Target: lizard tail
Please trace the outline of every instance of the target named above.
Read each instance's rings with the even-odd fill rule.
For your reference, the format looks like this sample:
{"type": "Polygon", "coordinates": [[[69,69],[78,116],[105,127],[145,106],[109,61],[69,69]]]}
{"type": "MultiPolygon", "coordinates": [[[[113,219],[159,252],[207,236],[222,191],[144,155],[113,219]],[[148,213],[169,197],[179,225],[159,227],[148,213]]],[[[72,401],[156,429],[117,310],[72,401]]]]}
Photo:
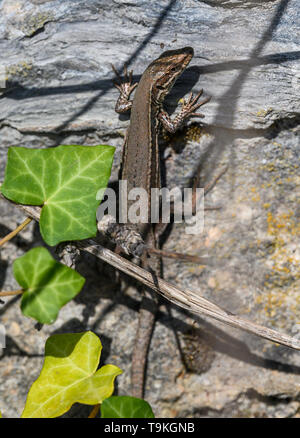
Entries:
{"type": "Polygon", "coordinates": [[[150,289],[145,288],[143,292],[143,296],[139,313],[139,317],[137,333],[133,352],[131,373],[132,393],[133,397],[143,398],[144,392],[145,372],[148,352],[155,322],[156,314],[158,307],[158,297],[156,293],[150,289]]]}

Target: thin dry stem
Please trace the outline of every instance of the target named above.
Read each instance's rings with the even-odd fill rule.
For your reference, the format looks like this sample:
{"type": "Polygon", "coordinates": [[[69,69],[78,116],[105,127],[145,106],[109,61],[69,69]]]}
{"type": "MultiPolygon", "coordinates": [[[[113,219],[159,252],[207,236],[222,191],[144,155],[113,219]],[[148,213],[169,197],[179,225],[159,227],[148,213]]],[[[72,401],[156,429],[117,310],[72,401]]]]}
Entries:
{"type": "Polygon", "coordinates": [[[16,235],[29,224],[32,220],[32,218],[28,217],[17,227],[17,228],[5,236],[5,237],[0,240],[0,247],[10,240],[16,235]]]}
{"type": "Polygon", "coordinates": [[[4,291],[0,292],[0,297],[10,296],[19,295],[24,293],[24,290],[22,289],[18,290],[12,291],[4,291]]]}
{"type": "Polygon", "coordinates": [[[100,404],[96,404],[98,405],[94,405],[94,406],[88,417],[89,418],[94,418],[96,417],[98,413],[100,408],[100,404]]]}

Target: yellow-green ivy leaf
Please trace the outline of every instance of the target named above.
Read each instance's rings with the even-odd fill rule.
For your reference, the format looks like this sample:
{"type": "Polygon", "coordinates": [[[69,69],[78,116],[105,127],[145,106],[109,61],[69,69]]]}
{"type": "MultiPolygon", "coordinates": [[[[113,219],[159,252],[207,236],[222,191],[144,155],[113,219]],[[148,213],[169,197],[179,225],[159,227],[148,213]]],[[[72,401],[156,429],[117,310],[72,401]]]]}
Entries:
{"type": "Polygon", "coordinates": [[[40,375],[30,388],[27,398],[25,408],[22,414],[22,418],[52,418],[63,415],[75,402],[91,405],[99,404],[113,393],[114,387],[114,381],[117,376],[122,373],[121,369],[113,365],[106,365],[97,370],[102,347],[100,340],[94,333],[89,331],[84,333],[52,335],[46,342],[44,364],[40,375]]]}
{"type": "Polygon", "coordinates": [[[31,317],[43,324],[52,324],[57,317],[60,308],[76,296],[82,288],[85,280],[78,272],[54,260],[48,250],[42,247],[35,247],[13,262],[13,272],[17,281],[24,290],[22,297],[21,306],[22,313],[26,316],[31,317]]]}
{"type": "Polygon", "coordinates": [[[40,229],[42,236],[46,243],[52,246],[64,241],[85,239],[96,235],[97,230],[96,223],[96,211],[100,203],[96,192],[106,187],[110,176],[112,162],[115,149],[111,146],[103,145],[92,146],[62,145],[55,148],[43,149],[32,149],[21,147],[9,147],[4,183],[1,187],[3,195],[14,202],[31,205],[41,205],[40,229]]]}

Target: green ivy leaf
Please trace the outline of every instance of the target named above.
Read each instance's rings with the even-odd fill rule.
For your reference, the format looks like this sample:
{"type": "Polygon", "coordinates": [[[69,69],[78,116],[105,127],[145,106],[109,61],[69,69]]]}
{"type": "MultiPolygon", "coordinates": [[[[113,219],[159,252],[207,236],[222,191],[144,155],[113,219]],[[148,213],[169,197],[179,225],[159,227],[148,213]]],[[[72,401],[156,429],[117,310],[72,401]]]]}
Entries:
{"type": "Polygon", "coordinates": [[[83,333],[54,335],[48,338],[45,348],[45,359],[40,375],[30,388],[22,416],[24,418],[53,418],[61,415],[70,409],[75,402],[91,405],[99,404],[113,393],[114,387],[114,379],[123,371],[114,365],[106,365],[97,370],[102,347],[100,340],[94,333],[89,331],[83,333]]]}
{"type": "Polygon", "coordinates": [[[113,396],[108,398],[102,403],[101,408],[101,418],[155,418],[154,414],[150,405],[145,400],[133,397],[127,396],[113,396]]]}
{"type": "Polygon", "coordinates": [[[76,296],[82,288],[85,280],[78,272],[54,260],[48,251],[42,247],[32,249],[22,256],[14,261],[13,266],[13,272],[17,281],[24,290],[21,302],[21,310],[24,315],[31,317],[44,324],[51,324],[57,317],[60,308],[76,296]]]}
{"type": "Polygon", "coordinates": [[[101,145],[95,146],[62,145],[55,148],[45,149],[32,149],[21,147],[9,147],[4,183],[1,188],[3,195],[14,202],[31,205],[41,205],[40,229],[42,236],[46,243],[52,246],[64,241],[85,239],[96,235],[96,210],[100,203],[96,198],[98,190],[106,187],[109,180],[114,151],[112,146],[101,145]]]}

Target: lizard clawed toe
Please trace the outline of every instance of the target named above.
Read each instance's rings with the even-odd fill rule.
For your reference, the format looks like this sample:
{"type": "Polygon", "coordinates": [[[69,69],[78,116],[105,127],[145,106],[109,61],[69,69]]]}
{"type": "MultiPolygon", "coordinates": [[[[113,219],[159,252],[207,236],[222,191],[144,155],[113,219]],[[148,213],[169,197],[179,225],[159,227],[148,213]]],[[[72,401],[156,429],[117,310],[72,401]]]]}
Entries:
{"type": "MultiPolygon", "coordinates": [[[[122,83],[122,78],[121,76],[115,67],[114,64],[111,63],[112,70],[113,70],[117,78],[119,79],[120,83],[122,83]]],[[[113,81],[114,85],[116,82],[117,81],[113,81]]]]}
{"type": "Polygon", "coordinates": [[[126,64],[124,66],[124,78],[123,80],[121,76],[113,64],[111,64],[113,70],[119,81],[118,83],[115,79],[112,84],[120,91],[120,93],[126,97],[129,97],[133,90],[137,87],[138,83],[132,84],[132,79],[133,71],[128,72],[126,64]]]}
{"type": "Polygon", "coordinates": [[[202,118],[206,117],[202,114],[196,112],[197,109],[203,105],[211,100],[211,97],[208,97],[202,100],[201,102],[197,103],[198,100],[203,93],[203,89],[194,97],[193,93],[192,92],[187,100],[183,99],[182,106],[182,111],[185,113],[185,117],[197,116],[201,118],[202,118]]]}

